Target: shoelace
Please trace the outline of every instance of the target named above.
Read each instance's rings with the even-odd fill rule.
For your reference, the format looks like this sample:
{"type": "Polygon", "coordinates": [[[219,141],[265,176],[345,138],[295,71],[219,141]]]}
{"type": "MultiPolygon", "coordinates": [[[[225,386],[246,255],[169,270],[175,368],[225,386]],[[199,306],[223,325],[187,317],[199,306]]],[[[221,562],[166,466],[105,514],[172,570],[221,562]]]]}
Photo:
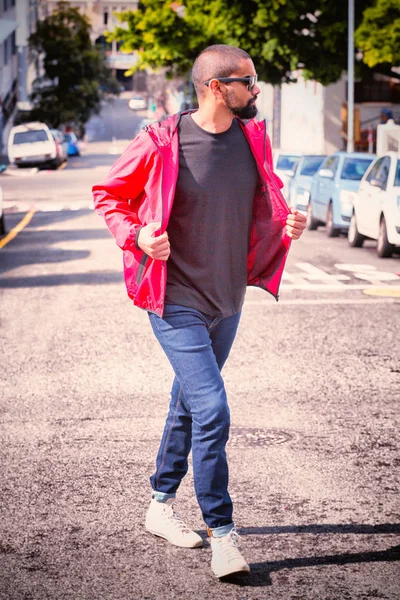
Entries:
{"type": "Polygon", "coordinates": [[[189,533],[190,531],[189,527],[185,524],[183,520],[171,507],[165,506],[163,511],[163,515],[165,519],[169,521],[174,529],[180,531],[184,533],[189,533]],[[169,507],[172,510],[168,510],[169,507]]]}
{"type": "Polygon", "coordinates": [[[220,539],[219,545],[222,552],[229,560],[237,558],[240,554],[238,546],[239,546],[240,537],[236,530],[237,529],[232,529],[228,534],[220,539]]]}

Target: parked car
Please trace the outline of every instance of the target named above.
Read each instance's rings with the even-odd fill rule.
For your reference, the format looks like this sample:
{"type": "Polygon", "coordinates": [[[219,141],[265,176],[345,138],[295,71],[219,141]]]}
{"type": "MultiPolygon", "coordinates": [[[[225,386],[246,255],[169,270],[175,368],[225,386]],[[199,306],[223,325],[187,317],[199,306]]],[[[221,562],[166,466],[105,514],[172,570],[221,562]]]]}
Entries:
{"type": "Polygon", "coordinates": [[[290,177],[287,187],[288,187],[288,193],[287,197],[289,206],[295,207],[300,210],[306,211],[308,205],[312,178],[326,157],[325,155],[304,155],[296,162],[291,173],[287,173],[290,177]]]}
{"type": "Polygon", "coordinates": [[[353,208],[348,235],[349,244],[354,247],[361,247],[366,238],[377,240],[377,255],[383,258],[391,256],[396,246],[400,246],[400,153],[388,152],[387,154],[375,159],[363,177],[357,193],[353,198],[353,208]]]}
{"type": "Polygon", "coordinates": [[[128,105],[131,110],[140,110],[147,109],[148,104],[146,98],[140,95],[134,95],[129,101],[128,105]]]}
{"type": "Polygon", "coordinates": [[[1,236],[5,235],[6,231],[5,218],[4,213],[3,198],[3,194],[1,186],[0,187],[0,234],[1,236]]]}
{"type": "Polygon", "coordinates": [[[80,152],[78,143],[78,139],[74,132],[66,132],[65,134],[65,138],[67,142],[67,150],[68,156],[79,156],[80,152]]]}
{"type": "Polygon", "coordinates": [[[53,136],[49,128],[46,124],[38,122],[32,122],[20,125],[12,128],[9,136],[8,145],[8,155],[10,163],[19,167],[30,166],[39,166],[48,164],[56,168],[64,161],[64,153],[62,148],[58,142],[53,136]]]}
{"type": "Polygon", "coordinates": [[[68,145],[67,141],[63,132],[57,129],[50,129],[50,131],[53,137],[57,144],[60,157],[62,160],[62,162],[66,162],[68,159],[68,145]]]}
{"type": "Polygon", "coordinates": [[[364,153],[349,153],[341,151],[326,158],[311,181],[310,197],[307,208],[307,226],[309,230],[314,230],[320,225],[326,224],[326,229],[328,237],[337,237],[341,231],[347,231],[350,223],[352,206],[348,201],[348,191],[357,192],[362,177],[376,155],[364,153]]]}
{"type": "Polygon", "coordinates": [[[275,150],[273,153],[273,157],[274,171],[279,177],[283,181],[284,186],[281,191],[287,199],[288,194],[288,183],[296,163],[302,155],[302,153],[285,151],[283,150],[275,150]]]}

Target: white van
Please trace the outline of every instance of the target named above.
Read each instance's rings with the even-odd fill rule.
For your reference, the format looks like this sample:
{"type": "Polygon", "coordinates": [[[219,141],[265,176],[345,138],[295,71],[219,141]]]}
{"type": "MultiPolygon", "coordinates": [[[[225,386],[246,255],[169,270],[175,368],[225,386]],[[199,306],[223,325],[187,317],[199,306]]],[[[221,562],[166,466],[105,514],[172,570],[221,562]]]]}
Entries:
{"type": "Polygon", "coordinates": [[[39,166],[44,164],[48,164],[56,169],[65,159],[65,153],[59,142],[54,137],[46,124],[38,122],[32,122],[12,127],[8,142],[8,155],[10,163],[19,167],[28,166],[39,166]]]}

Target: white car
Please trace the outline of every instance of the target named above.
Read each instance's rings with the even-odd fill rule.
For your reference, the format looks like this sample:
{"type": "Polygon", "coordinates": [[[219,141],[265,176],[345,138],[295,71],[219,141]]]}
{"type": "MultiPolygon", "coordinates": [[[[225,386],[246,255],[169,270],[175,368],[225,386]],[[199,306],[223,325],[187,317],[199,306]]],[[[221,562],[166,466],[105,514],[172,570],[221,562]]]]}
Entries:
{"type": "Polygon", "coordinates": [[[65,159],[62,146],[53,136],[50,129],[46,124],[38,122],[32,122],[12,127],[8,142],[8,155],[10,163],[19,166],[17,167],[30,166],[49,165],[56,169],[65,159]]]}
{"type": "Polygon", "coordinates": [[[147,100],[144,96],[136,95],[130,99],[128,105],[131,110],[142,110],[147,109],[148,105],[147,100]]]}
{"type": "Polygon", "coordinates": [[[358,191],[353,197],[353,210],[348,233],[348,239],[351,246],[360,248],[366,238],[377,240],[377,252],[379,257],[390,257],[396,246],[400,246],[400,153],[390,152],[374,160],[362,178],[358,191]]]}

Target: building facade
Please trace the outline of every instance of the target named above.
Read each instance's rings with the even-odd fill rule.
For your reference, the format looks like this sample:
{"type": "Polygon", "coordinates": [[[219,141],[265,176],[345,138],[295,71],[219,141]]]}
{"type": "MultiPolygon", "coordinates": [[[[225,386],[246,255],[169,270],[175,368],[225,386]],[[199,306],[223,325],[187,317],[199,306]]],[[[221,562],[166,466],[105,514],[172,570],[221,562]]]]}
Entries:
{"type": "MultiPolygon", "coordinates": [[[[119,45],[114,41],[108,45],[106,38],[106,32],[112,32],[117,25],[122,26],[121,22],[118,19],[118,14],[127,10],[132,11],[136,10],[138,6],[138,0],[65,0],[73,7],[78,8],[81,14],[86,16],[91,26],[91,38],[92,42],[104,47],[107,55],[107,60],[117,79],[128,89],[132,89],[134,80],[133,77],[125,77],[124,73],[136,63],[137,57],[135,53],[128,54],[119,51],[119,45]]],[[[42,0],[40,11],[40,18],[44,18],[52,13],[57,8],[58,0],[42,0]]],[[[143,83],[144,73],[135,75],[136,84],[136,89],[143,88],[143,83]]]]}
{"type": "MultiPolygon", "coordinates": [[[[261,83],[261,92],[259,101],[260,115],[267,120],[269,133],[274,147],[290,151],[320,154],[329,154],[346,148],[347,98],[347,78],[344,74],[336,83],[326,86],[311,80],[306,81],[299,70],[296,83],[284,84],[280,87],[261,83]]],[[[396,122],[400,121],[400,79],[383,75],[374,74],[371,78],[356,82],[355,87],[355,148],[360,151],[375,150],[377,125],[383,122],[385,113],[391,114],[396,122]]]]}
{"type": "Polygon", "coordinates": [[[0,100],[1,104],[0,121],[0,153],[5,154],[9,132],[13,124],[13,117],[19,103],[26,104],[32,89],[32,84],[37,75],[37,68],[29,52],[29,36],[35,31],[38,18],[39,0],[0,0],[0,100]]]}

